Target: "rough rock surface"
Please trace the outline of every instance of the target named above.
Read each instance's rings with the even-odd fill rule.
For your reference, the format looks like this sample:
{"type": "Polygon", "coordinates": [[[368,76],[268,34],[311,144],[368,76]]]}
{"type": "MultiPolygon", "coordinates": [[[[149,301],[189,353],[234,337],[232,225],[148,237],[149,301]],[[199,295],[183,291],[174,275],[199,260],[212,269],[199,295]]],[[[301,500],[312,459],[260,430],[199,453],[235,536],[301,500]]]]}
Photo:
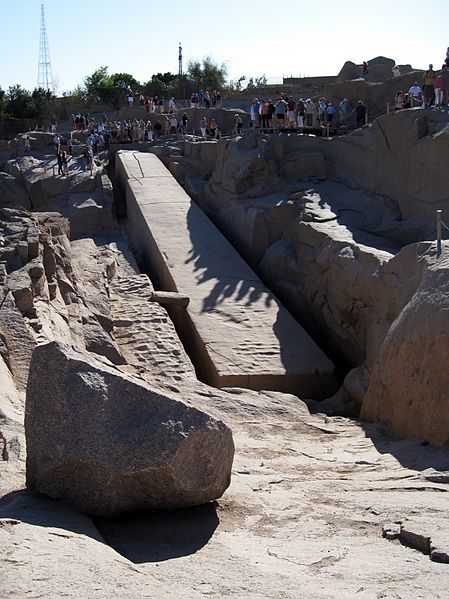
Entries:
{"type": "Polygon", "coordinates": [[[202,504],[220,497],[229,485],[234,448],[230,429],[223,422],[215,420],[203,412],[111,369],[54,342],[38,347],[33,354],[27,391],[25,418],[25,429],[27,445],[27,487],[52,497],[67,499],[87,513],[109,516],[125,511],[148,508],[176,508],[202,504]],[[50,363],[52,367],[50,371],[45,367],[50,363]]]}
{"type": "Polygon", "coordinates": [[[111,182],[101,168],[94,167],[93,173],[86,171],[83,158],[74,156],[69,162],[69,176],[61,176],[57,174],[56,157],[45,155],[40,157],[24,156],[9,160],[5,166],[6,173],[0,173],[0,204],[9,207],[23,206],[25,208],[43,212],[58,212],[69,219],[72,236],[99,234],[113,230],[118,226],[112,216],[113,197],[111,182]]]}
{"type": "Polygon", "coordinates": [[[205,596],[270,597],[321,599],[355,596],[367,599],[378,597],[445,598],[449,577],[446,565],[433,561],[420,548],[421,543],[410,547],[382,537],[382,528],[391,524],[410,530],[418,540],[425,535],[441,555],[448,555],[447,530],[448,450],[431,448],[416,441],[397,441],[385,433],[378,425],[358,423],[344,418],[309,415],[304,404],[291,395],[233,389],[228,392],[204,388],[200,405],[231,424],[237,449],[231,485],[220,502],[199,508],[161,512],[144,511],[111,519],[91,519],[70,508],[64,502],[34,497],[28,490],[9,494],[0,501],[0,592],[15,599],[34,594],[49,599],[56,596],[105,598],[119,594],[126,599],[150,596],[200,599],[205,596]]]}
{"type": "MultiPolygon", "coordinates": [[[[277,393],[212,389],[195,381],[194,371],[163,308],[152,301],[152,284],[141,274],[116,229],[109,238],[82,239],[69,243],[68,228],[58,216],[2,213],[0,337],[0,575],[0,595],[16,598],[31,597],[199,597],[210,596],[323,598],[356,596],[364,599],[446,597],[448,584],[449,534],[447,524],[448,448],[435,448],[419,440],[394,440],[379,424],[309,413],[299,398],[277,393]],[[102,327],[103,350],[114,347],[125,361],[114,368],[141,379],[163,394],[180,399],[231,425],[237,448],[231,485],[219,502],[191,509],[141,512],[112,519],[88,518],[61,501],[41,498],[25,489],[25,448],[23,428],[23,406],[31,353],[36,344],[58,339],[85,350],[100,340],[98,324],[102,327]]],[[[402,246],[425,239],[424,206],[444,208],[448,171],[445,167],[444,117],[430,111],[411,111],[381,119],[382,130],[369,127],[338,141],[291,135],[271,137],[271,151],[280,186],[268,195],[254,195],[250,185],[210,204],[211,212],[233,224],[229,238],[238,234],[260,240],[247,246],[260,262],[266,250],[278,254],[288,292],[322,308],[323,316],[335,329],[342,348],[349,347],[357,365],[346,377],[343,389],[324,404],[308,402],[314,412],[345,405],[347,393],[361,405],[374,367],[401,394],[394,377],[403,378],[399,355],[422,362],[416,348],[421,342],[427,354],[423,373],[405,369],[417,385],[416,393],[407,379],[417,427],[430,424],[429,384],[445,381],[445,309],[446,276],[444,260],[435,271],[434,247],[424,244],[402,246]],[[427,322],[442,334],[439,355],[414,318],[427,322]],[[375,360],[385,350],[392,357],[391,369],[375,360]],[[405,186],[416,198],[396,207],[405,186]],[[407,342],[401,355],[395,329],[404,331],[407,342]],[[310,289],[301,277],[300,255],[305,259],[310,289]],[[310,178],[304,175],[304,163],[314,164],[310,178]]],[[[194,144],[183,152],[184,141],[170,138],[159,143],[166,163],[178,162],[188,188],[200,199],[212,173],[219,144],[194,144]]],[[[371,390],[388,414],[395,397],[380,394],[372,378],[371,390]]],[[[33,134],[32,145],[50,143],[52,138],[33,134]]],[[[381,84],[357,82],[374,92],[390,83],[381,84]]],[[[94,357],[111,366],[104,352],[94,357]]]]}
{"type": "MultiPolygon", "coordinates": [[[[261,153],[259,140],[251,154],[262,171],[264,161],[268,172],[284,173],[282,177],[270,179],[275,189],[260,190],[244,171],[234,170],[234,182],[221,183],[223,168],[218,161],[199,202],[232,240],[239,250],[271,286],[300,322],[335,356],[343,356],[351,370],[343,388],[344,393],[361,406],[369,384],[371,372],[389,330],[421,283],[428,246],[412,244],[423,239],[432,239],[434,232],[431,226],[437,208],[448,208],[444,195],[449,181],[448,171],[441,165],[442,145],[447,134],[446,115],[405,110],[401,114],[382,117],[370,128],[333,140],[312,139],[302,136],[275,137],[264,139],[268,149],[261,153]],[[327,181],[303,181],[301,169],[285,171],[289,156],[297,154],[299,163],[314,148],[325,157],[327,181]],[[423,151],[430,158],[436,151],[435,159],[422,162],[423,151]]],[[[439,433],[430,433],[431,418],[428,414],[429,426],[421,426],[423,419],[410,417],[406,433],[442,443],[439,433]]],[[[433,405],[432,396],[444,395],[445,385],[440,385],[442,378],[434,375],[426,386],[417,386],[431,402],[417,402],[422,405],[433,405]]],[[[250,138],[219,143],[218,156],[238,157],[250,138]]],[[[433,369],[445,370],[444,352],[432,353],[433,369]]],[[[420,335],[418,322],[409,322],[410,336],[420,335]]],[[[382,418],[382,408],[372,410],[373,417],[382,418]]],[[[390,377],[400,367],[397,359],[390,377]]],[[[399,433],[401,428],[398,424],[392,428],[399,433]]],[[[393,397],[387,389],[384,396],[393,397]]],[[[418,354],[412,364],[415,369],[418,354]]],[[[396,348],[401,340],[396,337],[396,348]]],[[[381,368],[389,369],[386,362],[381,368]]]]}
{"type": "MultiPolygon", "coordinates": [[[[449,350],[449,258],[436,259],[435,248],[421,258],[425,265],[421,281],[415,293],[392,325],[383,343],[374,367],[368,389],[363,401],[361,416],[369,420],[382,419],[394,434],[404,437],[417,436],[437,446],[449,445],[449,419],[448,402],[449,371],[446,360],[449,350]]],[[[445,254],[448,250],[448,245],[444,245],[445,254]]]]}

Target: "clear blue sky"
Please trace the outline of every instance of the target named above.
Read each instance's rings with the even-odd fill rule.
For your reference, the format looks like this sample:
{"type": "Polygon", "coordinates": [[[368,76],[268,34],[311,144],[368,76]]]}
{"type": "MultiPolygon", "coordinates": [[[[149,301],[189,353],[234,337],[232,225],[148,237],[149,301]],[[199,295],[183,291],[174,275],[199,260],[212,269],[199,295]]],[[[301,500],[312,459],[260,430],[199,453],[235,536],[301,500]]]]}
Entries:
{"type": "MultiPolygon", "coordinates": [[[[398,64],[410,63],[417,68],[424,68],[431,62],[439,69],[449,45],[449,0],[419,0],[363,2],[359,0],[330,0],[276,3],[271,0],[243,1],[232,0],[212,1],[172,0],[168,2],[149,0],[77,0],[70,2],[59,0],[45,0],[44,4],[51,62],[59,93],[72,89],[99,66],[109,66],[109,72],[129,72],[141,81],[147,81],[154,72],[177,72],[178,42],[182,42],[185,65],[189,59],[200,59],[209,53],[216,62],[228,64],[230,80],[243,76],[336,75],[347,59],[357,63],[381,55],[395,59],[398,64]]],[[[0,41],[0,87],[5,89],[18,82],[27,89],[33,89],[37,83],[41,0],[0,0],[2,19],[0,41]]]]}

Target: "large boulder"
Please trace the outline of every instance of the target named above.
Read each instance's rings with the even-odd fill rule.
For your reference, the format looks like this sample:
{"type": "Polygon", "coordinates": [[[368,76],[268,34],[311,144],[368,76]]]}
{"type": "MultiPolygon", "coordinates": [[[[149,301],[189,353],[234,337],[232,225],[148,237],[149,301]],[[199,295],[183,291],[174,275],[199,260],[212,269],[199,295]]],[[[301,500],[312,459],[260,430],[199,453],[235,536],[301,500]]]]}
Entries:
{"type": "Polygon", "coordinates": [[[449,258],[437,259],[433,251],[420,259],[427,265],[421,282],[410,301],[392,325],[383,343],[372,373],[368,390],[363,400],[361,416],[369,420],[379,419],[385,423],[395,435],[403,437],[417,437],[437,446],[449,446],[449,369],[446,361],[449,350],[449,258]]]}
{"type": "Polygon", "coordinates": [[[27,447],[27,487],[55,498],[65,498],[87,513],[110,516],[124,511],[149,508],[176,508],[202,504],[220,497],[229,485],[234,449],[231,431],[225,424],[190,405],[150,388],[147,384],[94,361],[86,354],[53,342],[36,348],[32,358],[26,402],[25,428],[27,447]]]}
{"type": "Polygon", "coordinates": [[[351,61],[346,61],[342,68],[337,76],[337,82],[345,81],[355,79],[360,76],[360,67],[351,61]]]}
{"type": "Polygon", "coordinates": [[[22,183],[16,179],[13,175],[4,172],[0,172],[0,206],[10,208],[23,208],[30,209],[31,207],[29,196],[22,183]]]}

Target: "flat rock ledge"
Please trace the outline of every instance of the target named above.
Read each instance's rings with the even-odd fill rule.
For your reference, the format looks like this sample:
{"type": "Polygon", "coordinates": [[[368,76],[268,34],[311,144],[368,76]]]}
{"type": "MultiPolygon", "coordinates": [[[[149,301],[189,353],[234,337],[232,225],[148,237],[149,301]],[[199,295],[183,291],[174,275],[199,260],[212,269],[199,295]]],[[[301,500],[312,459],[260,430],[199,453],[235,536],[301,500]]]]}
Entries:
{"type": "Polygon", "coordinates": [[[94,515],[112,516],[125,511],[152,508],[178,508],[202,504],[219,498],[230,484],[234,447],[231,430],[221,421],[196,408],[153,389],[149,385],[95,361],[91,356],[54,342],[37,347],[33,353],[26,399],[25,429],[27,448],[27,487],[54,498],[64,498],[85,512],[94,515]]]}

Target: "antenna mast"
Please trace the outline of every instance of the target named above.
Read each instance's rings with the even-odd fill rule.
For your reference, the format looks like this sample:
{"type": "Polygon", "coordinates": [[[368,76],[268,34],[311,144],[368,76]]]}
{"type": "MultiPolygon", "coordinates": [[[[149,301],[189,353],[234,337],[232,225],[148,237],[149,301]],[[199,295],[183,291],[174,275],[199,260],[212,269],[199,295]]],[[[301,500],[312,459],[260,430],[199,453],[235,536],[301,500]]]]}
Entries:
{"type": "Polygon", "coordinates": [[[45,23],[44,6],[45,5],[41,4],[41,16],[40,39],[39,53],[38,76],[37,87],[45,89],[54,92],[54,84],[52,72],[46,27],[45,23]]]}
{"type": "Polygon", "coordinates": [[[179,52],[178,56],[179,68],[178,72],[179,82],[181,85],[183,74],[183,65],[182,61],[183,61],[182,53],[182,49],[181,42],[179,42],[179,52]]]}

